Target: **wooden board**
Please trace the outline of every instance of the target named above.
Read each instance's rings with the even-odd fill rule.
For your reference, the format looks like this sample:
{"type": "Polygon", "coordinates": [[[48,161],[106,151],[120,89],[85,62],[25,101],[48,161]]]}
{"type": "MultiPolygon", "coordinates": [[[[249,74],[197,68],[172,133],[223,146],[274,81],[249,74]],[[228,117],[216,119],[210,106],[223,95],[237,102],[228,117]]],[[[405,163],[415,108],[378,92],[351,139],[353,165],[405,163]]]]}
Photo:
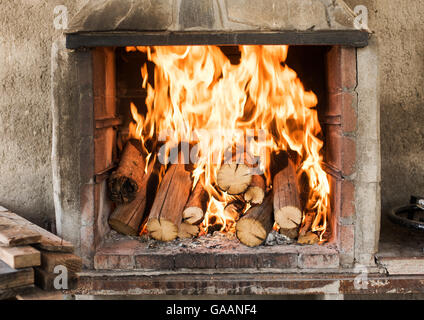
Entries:
{"type": "Polygon", "coordinates": [[[41,262],[40,252],[34,248],[30,246],[24,246],[20,247],[0,247],[0,259],[11,267],[11,268],[18,269],[35,266],[40,266],[41,262]]]}
{"type": "Polygon", "coordinates": [[[17,270],[10,267],[4,262],[0,260],[0,290],[4,290],[14,288],[28,286],[34,284],[34,268],[26,268],[17,270]]]}
{"type": "Polygon", "coordinates": [[[24,226],[28,229],[41,235],[41,240],[37,243],[36,247],[44,250],[58,252],[67,252],[72,253],[74,250],[73,244],[59,237],[38,226],[21,217],[20,216],[9,211],[0,211],[0,218],[5,217],[11,219],[20,225],[24,226]]]}
{"type": "Polygon", "coordinates": [[[22,245],[33,244],[37,243],[41,241],[41,235],[37,232],[30,228],[24,225],[12,214],[11,213],[2,211],[0,214],[0,241],[3,245],[12,246],[17,246],[22,245]]]}
{"type": "Polygon", "coordinates": [[[46,291],[41,289],[37,287],[35,287],[27,292],[16,295],[16,299],[19,300],[64,300],[64,295],[59,291],[46,291]]]}
{"type": "Polygon", "coordinates": [[[74,254],[66,253],[61,253],[41,251],[41,268],[48,272],[53,273],[56,266],[61,265],[66,267],[69,273],[76,273],[82,271],[82,259],[74,254]]]}

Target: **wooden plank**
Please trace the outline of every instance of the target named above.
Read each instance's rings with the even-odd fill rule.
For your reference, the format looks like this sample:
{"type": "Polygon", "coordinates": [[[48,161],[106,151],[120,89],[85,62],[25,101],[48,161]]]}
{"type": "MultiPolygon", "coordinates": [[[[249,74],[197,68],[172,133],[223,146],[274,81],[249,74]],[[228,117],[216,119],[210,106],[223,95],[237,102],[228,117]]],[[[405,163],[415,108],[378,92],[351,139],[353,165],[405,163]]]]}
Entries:
{"type": "Polygon", "coordinates": [[[46,291],[41,289],[37,287],[34,287],[33,289],[27,292],[16,295],[16,299],[19,300],[64,300],[64,295],[59,291],[46,291]]]}
{"type": "Polygon", "coordinates": [[[73,244],[68,241],[61,239],[61,238],[34,224],[16,214],[9,211],[0,211],[0,217],[12,218],[17,223],[41,235],[41,239],[36,247],[44,250],[56,252],[67,252],[72,253],[74,250],[73,244]]]}
{"type": "Polygon", "coordinates": [[[48,272],[53,273],[56,266],[61,265],[66,267],[69,273],[76,273],[82,271],[82,259],[74,254],[68,253],[60,253],[41,251],[41,268],[48,272]]]}
{"type": "Polygon", "coordinates": [[[0,242],[4,245],[11,246],[15,246],[31,244],[37,243],[41,241],[41,235],[37,232],[29,228],[18,221],[14,216],[8,212],[1,211],[0,214],[0,242]]]}
{"type": "Polygon", "coordinates": [[[33,285],[28,285],[30,286],[23,286],[14,288],[4,289],[0,289],[0,300],[8,299],[12,299],[17,297],[18,295],[30,293],[34,288],[37,288],[33,285]]]}
{"type": "Polygon", "coordinates": [[[203,31],[187,32],[115,32],[111,33],[97,32],[87,32],[71,33],[66,35],[66,47],[69,49],[76,49],[82,47],[139,46],[166,45],[272,45],[276,44],[299,45],[338,45],[358,47],[364,47],[368,45],[369,33],[365,31],[355,30],[327,30],[305,31],[252,31],[208,32],[203,31]]]}
{"type": "Polygon", "coordinates": [[[10,267],[4,262],[0,260],[0,290],[2,290],[31,285],[34,283],[34,268],[26,268],[17,270],[10,267]]]}
{"type": "Polygon", "coordinates": [[[0,247],[0,259],[4,262],[8,264],[11,268],[18,269],[35,266],[41,266],[41,259],[40,252],[34,248],[30,246],[23,246],[21,247],[0,247]]]}

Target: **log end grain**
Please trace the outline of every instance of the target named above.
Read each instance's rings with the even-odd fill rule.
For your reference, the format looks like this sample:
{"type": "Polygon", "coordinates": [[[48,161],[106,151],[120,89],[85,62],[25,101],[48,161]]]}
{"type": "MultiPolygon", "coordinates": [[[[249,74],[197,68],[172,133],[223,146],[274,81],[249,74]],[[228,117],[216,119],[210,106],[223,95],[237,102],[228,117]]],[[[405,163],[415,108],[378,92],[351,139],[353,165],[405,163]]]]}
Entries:
{"type": "Polygon", "coordinates": [[[198,207],[186,207],[183,212],[183,221],[188,224],[194,225],[199,224],[203,221],[204,217],[204,213],[202,209],[198,207]]]}
{"type": "Polygon", "coordinates": [[[177,238],[178,234],[178,226],[172,222],[168,220],[164,219],[160,219],[154,218],[155,219],[150,219],[147,223],[147,229],[151,237],[157,240],[164,241],[171,241],[177,238]]]}
{"type": "Polygon", "coordinates": [[[287,229],[291,229],[296,228],[300,225],[302,218],[302,212],[298,207],[292,206],[287,206],[278,209],[274,211],[274,218],[277,223],[280,227],[280,228],[287,229]]]}
{"type": "Polygon", "coordinates": [[[190,224],[188,223],[181,223],[181,224],[178,231],[178,238],[183,239],[187,238],[191,238],[196,237],[199,233],[200,229],[199,226],[190,224]]]}
{"type": "Polygon", "coordinates": [[[245,218],[239,221],[236,226],[236,234],[238,239],[244,244],[251,247],[258,246],[265,242],[268,233],[260,222],[254,219],[245,218]]]}
{"type": "Polygon", "coordinates": [[[224,164],[219,170],[217,176],[217,183],[220,189],[225,192],[229,194],[234,195],[240,194],[246,191],[250,184],[252,179],[252,175],[250,174],[250,170],[247,165],[241,164],[232,163],[230,164],[224,164]]]}
{"type": "Polygon", "coordinates": [[[245,201],[254,204],[261,204],[263,201],[265,194],[265,192],[263,188],[256,186],[250,186],[245,193],[244,196],[245,201]]]}

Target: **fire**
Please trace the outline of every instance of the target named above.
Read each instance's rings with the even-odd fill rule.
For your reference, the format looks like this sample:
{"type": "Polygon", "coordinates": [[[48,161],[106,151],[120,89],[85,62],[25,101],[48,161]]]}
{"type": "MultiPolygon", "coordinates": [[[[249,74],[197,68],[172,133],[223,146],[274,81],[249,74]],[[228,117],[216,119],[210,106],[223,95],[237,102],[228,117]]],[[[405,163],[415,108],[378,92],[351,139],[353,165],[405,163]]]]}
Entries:
{"type": "Polygon", "coordinates": [[[216,186],[216,177],[224,155],[235,146],[244,145],[248,152],[260,159],[260,165],[264,172],[268,186],[272,186],[269,168],[269,156],[272,152],[282,150],[292,150],[298,154],[299,164],[298,175],[306,174],[309,181],[309,198],[303,213],[314,213],[312,230],[323,236],[327,226],[327,217],[329,213],[329,185],[326,174],[322,168],[322,157],[319,153],[324,143],[316,137],[321,131],[315,106],[318,102],[315,94],[305,90],[296,73],[285,64],[289,46],[284,45],[266,46],[239,46],[241,59],[239,64],[232,64],[217,46],[183,46],[127,47],[127,51],[139,50],[147,54],[147,59],[155,64],[154,75],[148,74],[146,63],[141,69],[143,81],[142,87],[147,89],[147,97],[145,101],[148,111],[144,114],[139,114],[135,105],[131,104],[131,110],[134,121],[130,126],[131,136],[139,138],[149,154],[158,139],[166,142],[166,153],[179,143],[196,141],[198,145],[198,157],[193,174],[194,184],[201,182],[211,198],[203,224],[204,232],[212,225],[220,225],[222,231],[234,231],[235,221],[224,213],[225,206],[233,197],[220,191],[216,186]],[[155,78],[153,87],[147,80],[151,77],[155,78]]]}

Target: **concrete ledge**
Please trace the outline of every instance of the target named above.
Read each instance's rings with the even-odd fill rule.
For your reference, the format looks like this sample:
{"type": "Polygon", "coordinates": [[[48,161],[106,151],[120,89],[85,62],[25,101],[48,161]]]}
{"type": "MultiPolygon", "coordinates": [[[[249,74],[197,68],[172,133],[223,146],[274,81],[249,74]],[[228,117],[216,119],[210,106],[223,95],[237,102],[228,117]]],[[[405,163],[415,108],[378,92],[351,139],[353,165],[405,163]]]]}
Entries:
{"type": "Polygon", "coordinates": [[[184,273],[146,272],[142,273],[122,272],[84,272],[79,274],[77,288],[70,293],[74,294],[107,295],[235,295],[269,295],[292,294],[374,294],[397,293],[424,293],[424,276],[391,276],[375,273],[368,274],[358,282],[357,274],[342,273],[322,274],[317,273],[301,274],[247,272],[240,269],[238,273],[227,273],[203,270],[198,272],[191,270],[184,273]]]}
{"type": "Polygon", "coordinates": [[[378,264],[385,269],[386,269],[389,275],[424,275],[424,257],[380,257],[382,258],[377,258],[378,264]]]}

